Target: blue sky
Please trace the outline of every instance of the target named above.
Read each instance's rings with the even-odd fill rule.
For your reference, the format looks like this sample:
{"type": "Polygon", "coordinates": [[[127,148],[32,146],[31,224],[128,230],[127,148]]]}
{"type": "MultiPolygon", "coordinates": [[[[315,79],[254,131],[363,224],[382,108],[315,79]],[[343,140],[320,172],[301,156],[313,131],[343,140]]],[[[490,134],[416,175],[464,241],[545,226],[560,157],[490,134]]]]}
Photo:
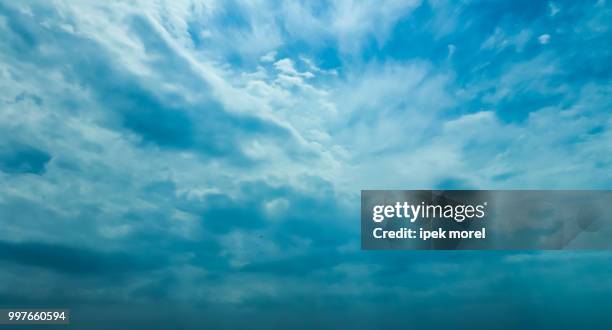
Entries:
{"type": "Polygon", "coordinates": [[[109,320],[93,323],[95,307],[117,312],[129,309],[122,317],[127,324],[150,317],[149,328],[192,327],[202,315],[217,329],[249,326],[307,328],[401,326],[406,318],[436,328],[478,317],[487,327],[502,324],[513,329],[528,324],[563,328],[601,326],[612,319],[601,310],[612,293],[612,255],[607,252],[555,253],[521,252],[368,252],[359,250],[359,193],[361,189],[609,189],[612,185],[612,57],[610,53],[612,6],[603,0],[578,2],[514,1],[293,1],[289,2],[263,1],[38,1],[0,2],[0,272],[0,305],[67,305],[81,311],[83,328],[107,328],[109,320]]]}

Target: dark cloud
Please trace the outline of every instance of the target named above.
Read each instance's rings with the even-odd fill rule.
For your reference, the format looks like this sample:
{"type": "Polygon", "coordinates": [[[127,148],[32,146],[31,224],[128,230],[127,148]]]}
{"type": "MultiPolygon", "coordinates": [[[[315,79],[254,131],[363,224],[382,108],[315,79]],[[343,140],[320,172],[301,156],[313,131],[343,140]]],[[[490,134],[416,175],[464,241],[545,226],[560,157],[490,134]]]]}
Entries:
{"type": "Polygon", "coordinates": [[[355,232],[345,227],[343,223],[349,219],[357,217],[357,213],[348,210],[337,203],[338,196],[329,183],[323,180],[306,178],[312,181],[310,190],[300,190],[288,185],[272,186],[262,181],[250,181],[239,183],[239,193],[234,197],[222,193],[210,194],[201,200],[179,200],[176,205],[183,210],[200,216],[206,229],[218,233],[227,233],[234,229],[251,230],[265,228],[267,232],[265,239],[273,241],[283,247],[290,246],[295,238],[310,240],[317,248],[338,246],[344,244],[357,237],[355,232]],[[284,206],[278,215],[274,214],[274,210],[266,209],[269,202],[280,201],[284,206]]]}
{"type": "Polygon", "coordinates": [[[11,174],[30,173],[40,175],[44,174],[47,163],[51,160],[52,156],[45,151],[32,146],[22,144],[14,142],[9,145],[0,145],[0,170],[6,173],[11,174]]]}
{"type": "Polygon", "coordinates": [[[148,271],[166,266],[167,261],[146,256],[136,256],[123,252],[106,253],[85,248],[34,242],[17,242],[0,241],[0,260],[7,261],[24,265],[48,269],[69,274],[84,275],[106,276],[110,274],[119,274],[140,271],[148,271]]]}

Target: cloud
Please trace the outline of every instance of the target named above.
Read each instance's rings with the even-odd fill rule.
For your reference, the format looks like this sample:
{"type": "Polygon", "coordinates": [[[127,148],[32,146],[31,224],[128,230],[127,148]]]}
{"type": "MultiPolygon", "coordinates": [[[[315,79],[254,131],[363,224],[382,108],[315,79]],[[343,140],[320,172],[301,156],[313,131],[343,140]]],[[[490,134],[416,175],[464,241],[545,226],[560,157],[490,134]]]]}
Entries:
{"type": "Polygon", "coordinates": [[[146,260],[141,257],[130,256],[124,253],[102,253],[86,249],[63,246],[32,242],[24,243],[15,243],[0,241],[0,247],[2,252],[0,255],[0,260],[6,260],[15,262],[19,264],[46,268],[71,274],[103,276],[107,274],[119,273],[135,271],[146,271],[165,266],[163,260],[157,259],[146,260]]]}
{"type": "MultiPolygon", "coordinates": [[[[0,301],[79,307],[81,316],[112,304],[130,312],[137,305],[141,314],[124,315],[126,324],[141,325],[146,316],[155,316],[148,328],[195,327],[205,314],[212,328],[293,326],[298,316],[305,328],[406,326],[396,313],[412,311],[426,327],[448,327],[464,322],[466,313],[478,313],[489,327],[516,328],[531,325],[529,312],[547,305],[552,314],[569,315],[567,320],[552,319],[548,325],[587,327],[607,318],[596,309],[610,294],[606,253],[559,255],[519,253],[365,253],[359,250],[358,206],[360,189],[560,188],[605,189],[610,186],[612,123],[610,117],[609,6],[587,4],[526,6],[524,2],[450,4],[437,1],[244,2],[144,1],[95,4],[86,2],[0,4],[0,186],[0,263],[0,301]],[[449,304],[457,307],[442,320],[434,311],[449,304]],[[574,299],[590,302],[576,309],[574,299]],[[546,48],[541,34],[547,30],[546,48]]],[[[118,327],[109,320],[83,316],[84,329],[118,327]]]]}
{"type": "Polygon", "coordinates": [[[46,164],[50,161],[51,157],[49,154],[44,151],[28,145],[20,145],[17,143],[13,143],[9,145],[0,145],[0,170],[8,174],[29,173],[40,175],[44,173],[46,164]]]}
{"type": "Polygon", "coordinates": [[[276,57],[277,53],[276,51],[271,51],[260,57],[260,61],[265,62],[274,62],[276,57]]]}
{"type": "Polygon", "coordinates": [[[550,16],[554,16],[558,14],[561,9],[557,4],[553,2],[549,2],[548,5],[550,13],[550,16]]]}
{"type": "Polygon", "coordinates": [[[538,41],[542,44],[548,44],[550,41],[550,35],[548,34],[543,34],[538,37],[538,41]]]}
{"type": "Polygon", "coordinates": [[[517,52],[522,52],[526,46],[530,39],[532,34],[530,30],[526,29],[520,30],[516,35],[510,36],[506,36],[502,29],[497,27],[491,36],[486,39],[481,46],[481,49],[494,49],[500,51],[509,46],[514,46],[517,52]]]}

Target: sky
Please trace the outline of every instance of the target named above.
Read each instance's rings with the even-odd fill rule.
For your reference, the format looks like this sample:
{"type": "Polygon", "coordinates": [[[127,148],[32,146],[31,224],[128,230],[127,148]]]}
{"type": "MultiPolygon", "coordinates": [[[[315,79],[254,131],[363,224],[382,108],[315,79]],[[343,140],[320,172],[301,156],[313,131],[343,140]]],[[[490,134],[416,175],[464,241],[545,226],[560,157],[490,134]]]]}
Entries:
{"type": "Polygon", "coordinates": [[[605,310],[612,292],[612,253],[606,251],[562,252],[513,251],[491,252],[361,251],[359,241],[359,195],[361,189],[610,189],[612,185],[612,30],[612,6],[606,1],[228,1],[167,1],[0,1],[0,306],[67,306],[72,309],[74,329],[148,329],[321,328],[490,327],[605,328],[612,320],[605,310]]]}

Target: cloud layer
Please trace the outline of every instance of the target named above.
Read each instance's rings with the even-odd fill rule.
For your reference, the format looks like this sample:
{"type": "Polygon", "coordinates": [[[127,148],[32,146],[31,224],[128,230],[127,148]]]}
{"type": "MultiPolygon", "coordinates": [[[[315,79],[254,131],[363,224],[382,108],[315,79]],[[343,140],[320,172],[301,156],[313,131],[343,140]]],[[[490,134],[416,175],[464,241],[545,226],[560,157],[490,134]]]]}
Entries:
{"type": "Polygon", "coordinates": [[[605,1],[578,4],[524,1],[500,2],[384,1],[293,2],[235,1],[123,1],[111,2],[35,1],[0,4],[0,209],[0,305],[73,307],[76,328],[197,328],[203,317],[212,328],[276,327],[307,328],[376,328],[419,324],[442,328],[458,322],[489,327],[554,326],[598,328],[612,320],[601,311],[612,290],[610,253],[365,253],[359,250],[358,207],[360,189],[498,188],[609,189],[612,185],[612,147],[610,29],[612,10],[605,1]],[[96,318],[96,307],[118,320],[96,318]]]}

